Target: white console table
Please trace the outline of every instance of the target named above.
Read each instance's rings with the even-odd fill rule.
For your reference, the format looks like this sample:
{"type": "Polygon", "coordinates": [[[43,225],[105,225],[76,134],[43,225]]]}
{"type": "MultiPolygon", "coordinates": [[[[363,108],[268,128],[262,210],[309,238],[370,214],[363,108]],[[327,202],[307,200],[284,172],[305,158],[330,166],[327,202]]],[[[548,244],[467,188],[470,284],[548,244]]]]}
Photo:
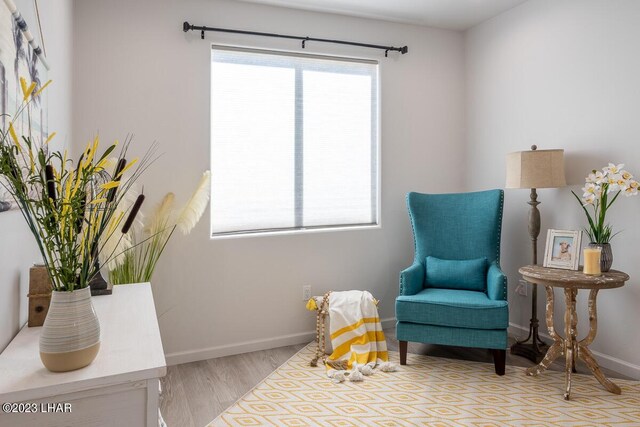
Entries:
{"type": "Polygon", "coordinates": [[[23,328],[0,356],[0,404],[7,402],[27,402],[40,404],[59,403],[71,403],[71,413],[6,413],[0,409],[0,427],[22,426],[145,427],[158,426],[158,415],[160,378],[166,374],[166,365],[150,283],[131,285],[115,286],[112,295],[98,296],[91,298],[101,325],[101,348],[95,360],[88,367],[65,373],[52,373],[45,369],[39,357],[39,336],[41,328],[23,328]]]}

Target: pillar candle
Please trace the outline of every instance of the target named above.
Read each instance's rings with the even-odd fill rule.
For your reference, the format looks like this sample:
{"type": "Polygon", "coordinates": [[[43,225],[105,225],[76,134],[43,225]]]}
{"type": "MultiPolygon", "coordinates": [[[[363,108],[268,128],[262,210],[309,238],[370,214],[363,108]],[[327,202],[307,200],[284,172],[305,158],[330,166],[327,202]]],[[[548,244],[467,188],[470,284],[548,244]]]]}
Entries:
{"type": "Polygon", "coordinates": [[[601,248],[595,247],[586,247],[583,252],[584,260],[584,266],[583,273],[587,275],[600,275],[601,273],[600,265],[601,255],[601,248]]]}

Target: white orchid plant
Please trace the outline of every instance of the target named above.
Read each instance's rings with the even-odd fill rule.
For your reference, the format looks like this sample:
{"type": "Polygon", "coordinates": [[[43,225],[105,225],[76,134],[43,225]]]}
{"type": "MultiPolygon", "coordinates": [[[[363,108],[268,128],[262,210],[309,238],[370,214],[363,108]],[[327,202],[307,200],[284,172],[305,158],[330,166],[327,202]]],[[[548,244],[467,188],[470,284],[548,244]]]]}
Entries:
{"type": "Polygon", "coordinates": [[[606,222],[606,215],[608,210],[622,193],[626,196],[634,196],[638,194],[640,184],[631,173],[623,169],[625,164],[609,164],[601,170],[593,170],[585,179],[582,198],[572,191],[574,195],[581,205],[588,219],[589,227],[585,229],[592,243],[602,244],[607,243],[618,233],[612,233],[612,226],[606,222]]]}

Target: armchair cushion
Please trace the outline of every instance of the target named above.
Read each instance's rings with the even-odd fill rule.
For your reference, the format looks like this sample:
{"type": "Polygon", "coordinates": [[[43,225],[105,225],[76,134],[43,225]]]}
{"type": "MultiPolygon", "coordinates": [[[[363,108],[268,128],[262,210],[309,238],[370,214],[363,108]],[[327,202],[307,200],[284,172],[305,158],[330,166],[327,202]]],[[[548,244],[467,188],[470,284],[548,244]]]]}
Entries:
{"type": "Polygon", "coordinates": [[[398,322],[411,322],[409,323],[487,330],[508,328],[508,305],[506,300],[492,300],[483,292],[465,290],[430,288],[426,288],[414,295],[399,296],[396,300],[396,315],[398,322]]]}
{"type": "Polygon", "coordinates": [[[426,282],[428,287],[477,291],[485,291],[487,284],[487,271],[488,263],[486,257],[466,260],[446,260],[437,258],[429,255],[426,259],[426,282]]]}

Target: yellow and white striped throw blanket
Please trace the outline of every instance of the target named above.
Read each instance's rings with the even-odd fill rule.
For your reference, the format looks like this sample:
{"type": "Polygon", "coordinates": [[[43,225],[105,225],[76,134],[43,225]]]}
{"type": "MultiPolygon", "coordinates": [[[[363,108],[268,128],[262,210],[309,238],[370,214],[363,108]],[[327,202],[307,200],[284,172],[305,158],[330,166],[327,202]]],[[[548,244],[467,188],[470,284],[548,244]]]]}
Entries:
{"type": "Polygon", "coordinates": [[[388,363],[388,352],[377,309],[377,302],[369,292],[352,290],[353,291],[332,292],[329,297],[330,334],[333,351],[326,363],[328,376],[338,382],[343,380],[346,373],[352,381],[362,380],[362,374],[369,375],[378,364],[385,364],[381,368],[385,371],[394,371],[395,367],[388,363]]]}

